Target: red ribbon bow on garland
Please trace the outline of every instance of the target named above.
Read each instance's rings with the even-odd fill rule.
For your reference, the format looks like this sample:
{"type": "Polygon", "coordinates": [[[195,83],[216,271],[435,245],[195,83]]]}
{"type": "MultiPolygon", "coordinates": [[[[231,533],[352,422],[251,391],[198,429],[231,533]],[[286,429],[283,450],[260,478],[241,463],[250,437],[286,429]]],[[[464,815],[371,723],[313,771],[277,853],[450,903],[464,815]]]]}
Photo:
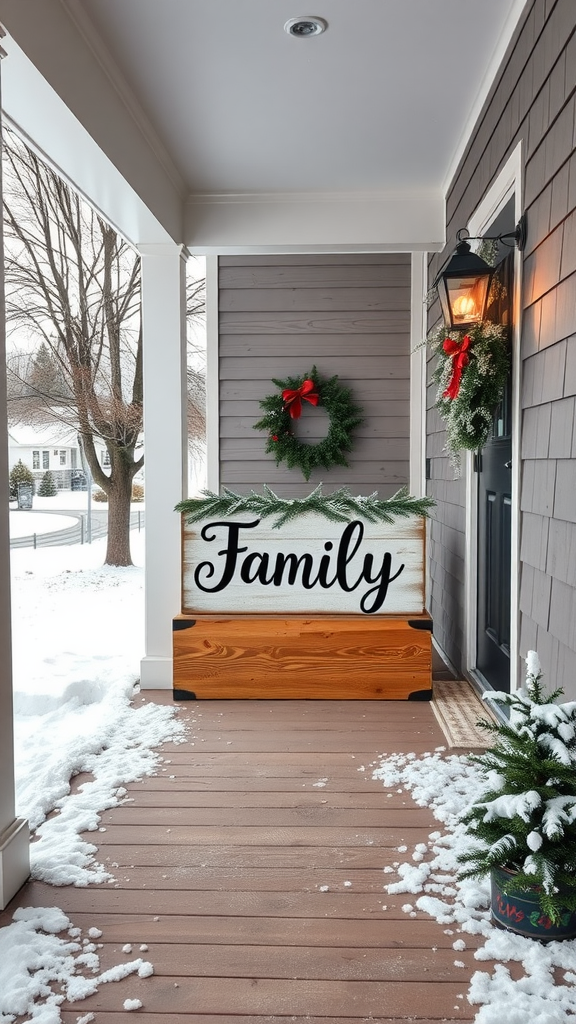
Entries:
{"type": "Polygon", "coordinates": [[[443,343],[443,348],[445,353],[452,358],[452,373],[451,378],[447,387],[443,394],[443,398],[447,398],[453,400],[458,397],[463,369],[469,362],[469,358],[468,351],[471,345],[471,339],[467,334],[461,342],[454,341],[450,338],[446,338],[443,343]]]}
{"type": "Polygon", "coordinates": [[[284,403],[284,409],[288,410],[291,418],[296,419],[301,416],[302,408],[302,400],[309,401],[312,405],[317,406],[319,401],[319,395],[314,389],[316,386],[312,380],[306,379],[298,389],[294,390],[287,389],[282,391],[282,396],[284,403]]]}

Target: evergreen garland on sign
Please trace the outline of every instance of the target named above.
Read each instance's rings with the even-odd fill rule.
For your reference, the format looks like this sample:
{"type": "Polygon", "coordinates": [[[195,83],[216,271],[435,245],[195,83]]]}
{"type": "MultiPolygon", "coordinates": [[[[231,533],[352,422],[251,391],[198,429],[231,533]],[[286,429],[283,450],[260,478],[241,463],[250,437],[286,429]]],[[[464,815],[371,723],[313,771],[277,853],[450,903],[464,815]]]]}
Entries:
{"type": "Polygon", "coordinates": [[[318,374],[315,365],[307,376],[301,377],[289,377],[284,380],[272,379],[279,391],[261,400],[260,404],[266,414],[254,425],[254,429],[266,431],[268,435],[265,451],[274,455],[277,466],[284,461],[289,468],[299,468],[307,481],[314,469],[321,467],[328,470],[337,465],[348,466],[345,454],[352,449],[352,432],[362,421],[359,407],[353,401],[350,389],[340,384],[337,375],[325,380],[318,374]],[[327,437],[314,444],[298,439],[293,430],[293,420],[299,418],[302,400],[325,408],[330,420],[327,437]]]}
{"type": "Polygon", "coordinates": [[[453,465],[459,466],[460,450],[478,450],[484,446],[492,428],[494,412],[503,397],[510,368],[510,356],[506,329],[499,325],[486,321],[462,332],[454,331],[448,337],[443,326],[435,330],[430,339],[432,349],[439,358],[432,379],[438,386],[435,405],[445,422],[447,435],[446,447],[453,465]]]}
{"type": "Polygon", "coordinates": [[[460,877],[480,877],[494,868],[507,868],[517,872],[505,890],[513,894],[538,888],[541,911],[555,924],[560,921],[563,910],[576,910],[576,702],[555,704],[563,690],[559,689],[548,695],[544,693],[537,654],[531,650],[527,659],[527,680],[525,689],[512,694],[490,692],[489,697],[510,707],[510,724],[480,722],[497,737],[494,746],[483,754],[470,757],[483,771],[488,788],[463,819],[474,842],[474,849],[459,859],[468,865],[460,877]]]}
{"type": "Polygon", "coordinates": [[[261,519],[276,516],[276,521],[272,524],[275,529],[308,513],[317,513],[332,522],[350,522],[359,517],[373,523],[381,522],[392,523],[398,518],[405,518],[413,515],[427,517],[436,503],[430,498],[416,498],[409,495],[407,488],[401,488],[391,499],[379,500],[376,492],[368,497],[353,497],[346,487],[341,488],[328,495],[323,495],[321,483],[305,499],[284,499],[275,494],[267,485],[263,485],[263,495],[252,491],[247,495],[240,495],[224,487],[222,496],[209,491],[203,491],[204,497],[186,500],[178,504],[175,510],[184,514],[189,524],[213,517],[227,517],[241,513],[257,514],[261,519]]]}

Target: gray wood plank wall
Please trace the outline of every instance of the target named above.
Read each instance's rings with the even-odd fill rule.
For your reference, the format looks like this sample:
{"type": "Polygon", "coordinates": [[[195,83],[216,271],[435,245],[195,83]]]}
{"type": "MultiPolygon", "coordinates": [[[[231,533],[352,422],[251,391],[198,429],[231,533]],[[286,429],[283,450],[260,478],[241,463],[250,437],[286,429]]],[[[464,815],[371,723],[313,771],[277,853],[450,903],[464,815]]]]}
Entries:
{"type": "MultiPolygon", "coordinates": [[[[321,480],[327,492],[345,484],[357,495],[378,491],[382,497],[388,497],[409,480],[410,256],[406,254],[349,255],[221,257],[219,261],[220,484],[244,492],[268,482],[282,497],[304,496],[321,480]],[[258,401],[276,390],[271,378],[305,375],[315,365],[324,378],[338,375],[362,409],[364,421],[356,431],[348,466],[316,471],[307,484],[299,470],[276,465],[272,456],[265,453],[266,436],[253,425],[263,414],[258,401]]],[[[325,412],[305,406],[296,430],[303,439],[317,440],[325,435],[328,422],[325,412]]]]}
{"type": "MultiPolygon", "coordinates": [[[[457,228],[464,226],[519,139],[523,139],[525,159],[524,203],[528,222],[528,239],[524,257],[521,393],[522,430],[520,654],[536,648],[551,685],[561,685],[572,699],[576,698],[576,435],[574,425],[576,394],[576,167],[575,134],[576,77],[576,0],[533,0],[528,5],[447,195],[447,248],[430,261],[430,280],[454,246],[457,228]]],[[[454,479],[443,452],[444,435],[441,421],[434,410],[434,390],[428,389],[428,451],[432,474],[428,492],[438,500],[436,519],[431,528],[431,609],[437,638],[457,667],[462,665],[463,621],[463,566],[465,507],[463,482],[454,479]]],[[[431,325],[440,313],[436,307],[431,312],[431,325]]]]}

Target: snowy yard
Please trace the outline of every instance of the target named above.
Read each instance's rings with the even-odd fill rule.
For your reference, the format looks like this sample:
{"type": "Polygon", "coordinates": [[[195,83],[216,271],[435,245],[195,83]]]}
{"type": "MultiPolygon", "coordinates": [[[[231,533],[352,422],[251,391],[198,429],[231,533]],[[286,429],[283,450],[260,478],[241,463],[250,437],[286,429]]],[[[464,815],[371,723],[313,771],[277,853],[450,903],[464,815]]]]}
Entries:
{"type": "MultiPolygon", "coordinates": [[[[156,770],[159,761],[153,749],[165,740],[182,738],[183,731],[173,708],[144,704],[134,690],[143,644],[143,571],[138,565],[124,570],[102,566],[104,541],[91,546],[13,551],[14,656],[18,814],[26,816],[37,831],[31,850],[33,875],[56,886],[70,883],[82,886],[110,877],[93,859],[97,848],[80,837],[79,832],[90,829],[97,838],[101,812],[122,800],[126,782],[156,770]],[[71,794],[68,780],[82,771],[91,778],[71,794]]],[[[487,918],[487,885],[457,881],[457,857],[468,841],[457,819],[478,793],[478,776],[465,758],[448,757],[443,750],[423,756],[386,754],[369,767],[388,789],[409,791],[417,804],[432,806],[440,827],[414,851],[400,846],[396,866],[383,869],[382,892],[406,893],[405,914],[433,916],[453,939],[455,965],[471,934],[484,940],[475,955],[480,967],[471,979],[462,971],[462,992],[456,1011],[472,1004],[479,1024],[561,1024],[576,1016],[576,941],[544,945],[494,929],[487,918]],[[482,969],[482,960],[499,960],[496,969],[482,969]],[[506,963],[517,962],[511,974],[506,963]]],[[[154,965],[138,955],[101,974],[97,922],[84,936],[58,908],[58,888],[54,889],[53,908],[19,910],[12,925],[0,930],[0,1023],[10,1024],[18,1013],[37,1024],[58,1024],[63,996],[80,999],[105,984],[131,975],[150,976],[154,965]]],[[[142,534],[132,541],[135,561],[142,560],[142,534]]],[[[138,1010],[141,1002],[126,998],[124,1009],[138,1010]]],[[[93,1015],[84,1015],[77,1024],[87,1024],[93,1015]]]]}

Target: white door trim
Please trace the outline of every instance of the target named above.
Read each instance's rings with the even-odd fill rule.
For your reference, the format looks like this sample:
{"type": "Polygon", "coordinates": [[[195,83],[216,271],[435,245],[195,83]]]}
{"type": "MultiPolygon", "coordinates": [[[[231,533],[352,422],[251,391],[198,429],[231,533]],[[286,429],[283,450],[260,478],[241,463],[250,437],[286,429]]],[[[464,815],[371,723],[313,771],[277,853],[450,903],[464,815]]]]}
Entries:
{"type": "Polygon", "coordinates": [[[426,337],[426,311],[425,302],[427,275],[427,252],[413,252],[411,262],[411,322],[410,345],[410,456],[409,485],[411,494],[418,497],[424,496],[426,486],[425,482],[426,374],[426,351],[423,343],[426,337]]]}
{"type": "Polygon", "coordinates": [[[219,422],[219,315],[218,292],[218,256],[209,254],[206,258],[206,428],[207,489],[219,494],[220,481],[219,422]]]}
{"type": "MultiPolygon", "coordinates": [[[[512,355],[513,386],[512,391],[512,470],[511,569],[510,661],[512,692],[519,686],[519,619],[520,519],[520,435],[521,425],[520,380],[521,360],[520,355],[521,279],[523,258],[519,249],[514,250],[514,279],[512,355]]],[[[470,675],[475,675],[477,648],[477,525],[478,483],[477,474],[473,472],[473,455],[468,451],[465,462],[466,498],[465,599],[465,668],[470,675]]],[[[515,200],[515,220],[517,224],[522,212],[523,182],[523,159],[522,142],[519,142],[493,184],[471,217],[467,226],[471,236],[483,235],[507,201],[513,196],[515,200]]]]}

